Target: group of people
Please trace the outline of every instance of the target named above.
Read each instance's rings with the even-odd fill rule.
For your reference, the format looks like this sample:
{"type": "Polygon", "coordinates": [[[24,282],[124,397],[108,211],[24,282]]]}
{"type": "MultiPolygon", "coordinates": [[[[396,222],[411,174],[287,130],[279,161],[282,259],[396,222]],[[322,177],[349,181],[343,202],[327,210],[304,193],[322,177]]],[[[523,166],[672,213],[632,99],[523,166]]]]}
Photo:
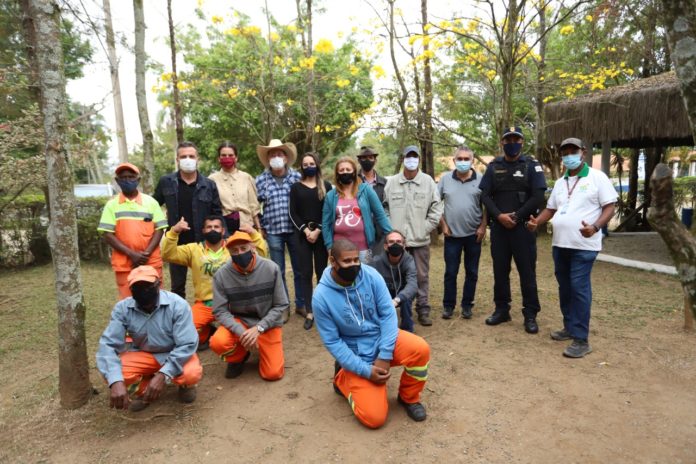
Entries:
{"type": "Polygon", "coordinates": [[[579,139],[567,139],[560,146],[566,173],[556,184],[544,210],[537,214],[547,188],[542,168],[534,159],[523,155],[524,136],[519,128],[511,127],[501,136],[502,155],[489,164],[482,177],[475,169],[474,151],[462,145],[453,152],[454,171],[444,173],[438,183],[419,169],[421,153],[417,146],[405,147],[401,173],[386,179],[375,171],[378,154],[372,147],[362,147],[356,159],[343,156],[334,164],[333,184],[324,179],[318,154],[305,153],[293,169],[297,156],[294,144],[274,139],[256,150],[265,171],[255,179],[238,168],[237,146],[226,141],[217,148],[220,170],[205,178],[198,170],[198,151],[191,141],[177,146],[177,171],[160,179],[153,198],[138,191],[139,168],[126,162],[114,170],[121,193],[106,204],[98,227],[113,250],[112,263],[121,300],[114,307],[110,323],[101,338],[96,363],[110,388],[110,406],[138,412],[157,399],[167,383],[178,384],[180,401],[192,402],[203,371],[196,352],[208,347],[227,362],[226,378],[239,377],[252,351],[258,352],[260,377],[270,381],[284,377],[283,328],[291,312],[285,275],[286,248],[293,268],[296,313],[304,317],[304,328],[310,331],[315,324],[324,345],[335,359],[334,390],[346,398],[359,421],[372,429],[384,424],[387,413],[387,384],[392,366],[404,366],[397,399],[414,421],[426,420],[426,411],[419,398],[428,376],[430,349],[424,339],[414,334],[413,307],[422,326],[432,325],[429,291],[430,236],[438,227],[444,235],[445,276],[441,318],[452,319],[457,302],[457,277],[463,254],[465,277],[460,303],[462,319],[472,318],[482,243],[490,223],[495,309],[485,323],[491,326],[510,321],[510,267],[513,258],[520,276],[525,331],[537,334],[536,316],[540,308],[536,285],[536,228],[550,220],[554,224],[553,249],[564,327],[550,335],[554,340],[573,340],[563,354],[580,358],[591,351],[588,341],[591,296],[590,271],[602,241],[598,232],[612,217],[616,194],[607,177],[584,162],[585,147],[579,139]],[[162,290],[162,262],[169,262],[172,292],[162,290]],[[187,269],[191,268],[195,304],[185,302],[187,269]]]}

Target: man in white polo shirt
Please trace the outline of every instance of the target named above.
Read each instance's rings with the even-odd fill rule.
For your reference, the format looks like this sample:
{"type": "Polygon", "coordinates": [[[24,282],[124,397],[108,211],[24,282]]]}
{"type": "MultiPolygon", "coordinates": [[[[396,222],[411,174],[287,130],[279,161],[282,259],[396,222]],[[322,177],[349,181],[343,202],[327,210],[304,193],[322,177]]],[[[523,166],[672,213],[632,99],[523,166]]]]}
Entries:
{"type": "Polygon", "coordinates": [[[531,216],[526,227],[531,231],[550,220],[553,226],[552,250],[556,276],[559,286],[559,297],[564,326],[562,330],[551,332],[551,338],[558,341],[573,340],[563,353],[565,357],[580,358],[593,351],[588,342],[592,295],[590,271],[602,245],[601,228],[605,226],[614,215],[614,205],[618,196],[612,184],[604,173],[591,167],[583,161],[586,151],[582,141],[576,138],[568,138],[563,141],[560,148],[563,163],[567,170],[556,182],[546,207],[537,217],[531,216]]]}

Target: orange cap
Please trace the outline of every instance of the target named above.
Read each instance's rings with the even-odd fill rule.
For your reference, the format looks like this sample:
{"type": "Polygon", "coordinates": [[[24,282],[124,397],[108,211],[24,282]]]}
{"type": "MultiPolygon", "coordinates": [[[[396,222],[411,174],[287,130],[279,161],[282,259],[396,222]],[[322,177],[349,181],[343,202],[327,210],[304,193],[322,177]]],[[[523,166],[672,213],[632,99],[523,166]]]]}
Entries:
{"type": "Polygon", "coordinates": [[[127,169],[132,171],[139,175],[140,175],[140,171],[139,171],[138,167],[133,164],[129,163],[122,163],[117,166],[115,170],[115,174],[118,175],[120,171],[127,169]]]}
{"type": "Polygon", "coordinates": [[[130,286],[137,282],[155,282],[159,279],[159,275],[157,271],[154,267],[146,265],[142,265],[133,269],[129,274],[127,278],[127,281],[130,286]]]}
{"type": "Polygon", "coordinates": [[[227,247],[231,246],[234,242],[253,242],[252,238],[248,233],[238,230],[227,239],[226,245],[227,247]]]}

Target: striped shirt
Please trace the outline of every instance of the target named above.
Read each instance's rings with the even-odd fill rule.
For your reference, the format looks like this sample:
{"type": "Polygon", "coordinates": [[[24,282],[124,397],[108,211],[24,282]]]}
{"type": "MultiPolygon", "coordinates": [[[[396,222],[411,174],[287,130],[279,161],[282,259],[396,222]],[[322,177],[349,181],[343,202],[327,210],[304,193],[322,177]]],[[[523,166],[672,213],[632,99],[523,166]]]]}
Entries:
{"type": "MultiPolygon", "coordinates": [[[[141,193],[131,200],[121,193],[107,202],[103,210],[97,230],[101,232],[112,232],[126,246],[132,250],[143,251],[147,248],[156,230],[165,229],[167,225],[167,220],[160,206],[155,199],[148,195],[141,193]]],[[[114,249],[112,253],[111,261],[113,270],[119,272],[129,271],[133,268],[133,264],[128,256],[114,249]]],[[[147,264],[154,267],[161,267],[162,263],[159,246],[151,254],[147,264]]]]}
{"type": "Polygon", "coordinates": [[[286,175],[280,185],[273,176],[270,170],[266,170],[256,178],[256,186],[258,197],[258,201],[263,204],[263,214],[261,220],[261,224],[263,228],[269,234],[276,234],[289,233],[294,232],[290,218],[289,207],[290,190],[292,185],[300,180],[301,176],[299,172],[288,167],[286,175]]]}

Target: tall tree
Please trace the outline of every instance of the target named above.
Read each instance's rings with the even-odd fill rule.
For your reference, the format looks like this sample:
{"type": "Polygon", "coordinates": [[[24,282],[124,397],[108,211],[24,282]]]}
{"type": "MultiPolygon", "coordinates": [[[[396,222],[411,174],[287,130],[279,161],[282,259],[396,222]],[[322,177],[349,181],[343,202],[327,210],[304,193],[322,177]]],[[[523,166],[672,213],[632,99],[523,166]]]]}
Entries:
{"type": "Polygon", "coordinates": [[[179,93],[179,83],[177,69],[177,54],[176,37],[173,19],[172,6],[172,0],[167,0],[168,21],[169,31],[169,40],[171,53],[172,75],[172,93],[174,112],[173,112],[175,127],[177,143],[184,141],[184,133],[180,94],[179,93]]]}
{"type": "Polygon", "coordinates": [[[422,156],[422,170],[434,178],[434,154],[433,143],[434,133],[432,120],[433,112],[433,92],[431,66],[431,58],[430,43],[428,31],[430,28],[428,17],[428,4],[427,0],[421,0],[421,22],[423,49],[423,90],[422,107],[420,111],[420,115],[422,119],[420,141],[422,156]]]}
{"type": "Polygon", "coordinates": [[[133,0],[135,29],[135,62],[136,84],[136,96],[138,112],[143,141],[143,162],[144,166],[143,179],[143,190],[147,193],[152,193],[154,189],[154,183],[153,179],[154,171],[153,137],[149,118],[146,95],[145,79],[146,67],[145,38],[145,23],[143,5],[143,0],[133,0]]]}
{"type": "Polygon", "coordinates": [[[89,400],[92,390],[89,378],[89,365],[87,359],[85,335],[85,306],[82,292],[81,273],[77,239],[77,222],[72,177],[66,142],[67,122],[64,66],[62,44],[60,38],[60,9],[54,0],[28,0],[29,11],[35,32],[34,37],[35,64],[40,92],[40,106],[42,111],[45,140],[45,152],[51,217],[48,236],[53,258],[58,318],[59,368],[59,391],[62,406],[69,409],[79,408],[89,400]]]}
{"type": "Polygon", "coordinates": [[[114,105],[116,129],[116,135],[118,143],[119,159],[121,163],[127,162],[128,158],[128,152],[123,110],[119,74],[119,63],[116,52],[115,40],[110,7],[110,0],[103,0],[104,20],[108,59],[112,85],[112,94],[114,105]]]}

